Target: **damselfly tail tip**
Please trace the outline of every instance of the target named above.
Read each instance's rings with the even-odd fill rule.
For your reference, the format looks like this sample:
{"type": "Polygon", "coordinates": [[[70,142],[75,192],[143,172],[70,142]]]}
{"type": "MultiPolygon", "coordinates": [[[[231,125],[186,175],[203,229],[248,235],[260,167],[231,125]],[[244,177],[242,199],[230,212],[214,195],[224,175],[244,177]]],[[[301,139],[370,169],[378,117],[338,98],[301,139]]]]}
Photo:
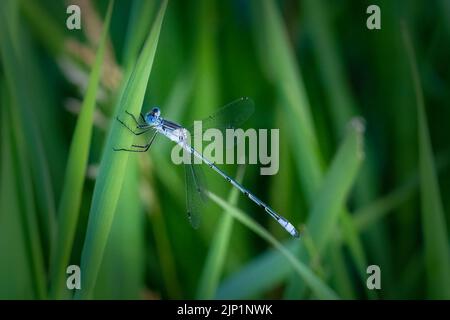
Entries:
{"type": "Polygon", "coordinates": [[[292,228],[288,230],[287,228],[287,231],[295,238],[300,238],[300,233],[296,228],[291,225],[292,228]]]}
{"type": "Polygon", "coordinates": [[[278,221],[284,228],[287,232],[293,236],[293,237],[298,238],[300,237],[300,234],[296,228],[288,221],[284,218],[279,216],[278,221]]]}

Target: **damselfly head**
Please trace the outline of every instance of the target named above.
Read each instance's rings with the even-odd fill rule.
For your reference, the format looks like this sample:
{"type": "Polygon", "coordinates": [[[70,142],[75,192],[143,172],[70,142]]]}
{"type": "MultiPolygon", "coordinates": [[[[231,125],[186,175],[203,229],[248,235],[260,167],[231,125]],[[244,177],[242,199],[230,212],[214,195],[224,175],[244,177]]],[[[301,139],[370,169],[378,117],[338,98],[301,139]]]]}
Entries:
{"type": "Polygon", "coordinates": [[[160,110],[158,107],[154,107],[147,114],[146,112],[145,118],[146,122],[150,125],[155,124],[157,124],[160,116],[160,110]]]}

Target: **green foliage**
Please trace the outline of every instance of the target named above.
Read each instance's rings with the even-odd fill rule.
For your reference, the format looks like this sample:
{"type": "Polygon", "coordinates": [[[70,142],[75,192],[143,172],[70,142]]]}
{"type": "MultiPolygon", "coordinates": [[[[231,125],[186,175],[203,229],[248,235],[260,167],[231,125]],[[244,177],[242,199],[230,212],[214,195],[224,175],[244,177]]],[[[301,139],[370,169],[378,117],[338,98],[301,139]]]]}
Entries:
{"type": "MultiPolygon", "coordinates": [[[[107,140],[105,150],[101,162],[93,196],[85,242],[81,259],[81,268],[84,274],[82,284],[83,290],[77,292],[77,298],[90,298],[94,288],[113,218],[125,174],[129,153],[116,153],[113,148],[123,145],[127,146],[132,144],[132,138],[118,122],[114,122],[107,140]]],[[[119,101],[118,114],[122,116],[127,111],[131,113],[138,114],[143,101],[155,54],[161,27],[167,3],[164,1],[146,41],[140,56],[130,77],[127,81],[127,85],[119,101]]]]}
{"type": "Polygon", "coordinates": [[[421,211],[425,244],[425,255],[428,289],[428,294],[430,298],[441,299],[450,299],[450,287],[446,284],[450,284],[450,259],[449,244],[443,206],[436,174],[435,163],[431,145],[425,109],[425,105],[421,83],[414,51],[406,26],[402,25],[403,29],[403,35],[406,49],[410,63],[417,103],[418,121],[419,159],[419,166],[421,202],[421,211]]]}
{"type": "Polygon", "coordinates": [[[108,31],[113,5],[111,0],[108,10],[97,54],[89,80],[88,85],[75,130],[69,153],[63,189],[58,211],[58,228],[57,235],[55,240],[56,246],[53,253],[51,269],[52,275],[52,280],[51,293],[52,297],[57,298],[61,296],[61,292],[65,289],[65,270],[69,260],[69,256],[73,245],[73,240],[78,218],[87,164],[93,125],[96,95],[98,90],[108,31]]]}
{"type": "Polygon", "coordinates": [[[258,298],[295,299],[391,299],[450,298],[449,198],[450,184],[448,131],[450,70],[446,63],[450,53],[448,7],[445,0],[427,3],[416,0],[403,7],[389,0],[378,1],[381,10],[382,30],[366,29],[366,3],[305,0],[199,1],[195,4],[163,0],[115,1],[106,0],[88,1],[82,9],[82,30],[66,29],[66,3],[53,1],[3,0],[0,5],[0,299],[43,299],[47,298],[108,299],[211,298],[232,299],[258,298]],[[149,152],[140,154],[113,151],[113,147],[129,147],[134,141],[147,142],[150,136],[135,137],[114,118],[119,117],[132,124],[125,111],[137,115],[158,104],[164,117],[186,126],[243,95],[255,100],[255,113],[242,128],[278,128],[280,136],[279,171],[275,176],[261,176],[256,165],[239,166],[219,165],[302,231],[301,239],[293,239],[263,211],[215,173],[205,167],[210,204],[204,205],[201,228],[194,230],[186,219],[184,171],[170,161],[172,143],[159,136],[149,152]],[[81,265],[82,290],[72,292],[65,289],[67,265],[81,265]],[[373,263],[381,267],[382,290],[368,290],[366,268],[373,263]]]}

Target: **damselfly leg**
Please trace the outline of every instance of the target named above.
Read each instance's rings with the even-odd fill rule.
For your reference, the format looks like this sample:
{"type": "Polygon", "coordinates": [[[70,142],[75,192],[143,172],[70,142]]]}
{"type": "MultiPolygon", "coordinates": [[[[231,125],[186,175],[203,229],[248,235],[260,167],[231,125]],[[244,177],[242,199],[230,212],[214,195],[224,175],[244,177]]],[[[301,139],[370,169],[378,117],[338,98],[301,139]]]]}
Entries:
{"type": "MultiPolygon", "coordinates": [[[[136,148],[140,148],[138,149],[120,148],[113,148],[114,151],[120,151],[139,152],[146,152],[150,148],[154,141],[158,133],[159,132],[155,131],[150,141],[145,145],[141,145],[133,144],[132,147],[136,148]]],[[[153,128],[148,128],[145,132],[149,131],[149,130],[153,128]]],[[[136,135],[138,135],[137,133],[136,135]]]]}
{"type": "Polygon", "coordinates": [[[149,131],[151,128],[146,122],[145,124],[145,119],[142,113],[140,113],[140,117],[141,117],[144,123],[139,123],[139,122],[133,114],[127,111],[124,112],[131,117],[134,121],[136,124],[136,129],[139,129],[144,131],[138,132],[137,132],[131,128],[123,121],[122,121],[117,115],[116,120],[124,126],[129,131],[135,135],[140,135],[145,133],[149,131]]]}
{"type": "Polygon", "coordinates": [[[143,128],[148,126],[149,125],[145,122],[145,118],[143,114],[141,113],[140,112],[140,116],[143,122],[142,124],[136,119],[135,115],[126,110],[126,114],[127,114],[132,117],[132,118],[135,122],[137,126],[137,128],[143,128]]]}

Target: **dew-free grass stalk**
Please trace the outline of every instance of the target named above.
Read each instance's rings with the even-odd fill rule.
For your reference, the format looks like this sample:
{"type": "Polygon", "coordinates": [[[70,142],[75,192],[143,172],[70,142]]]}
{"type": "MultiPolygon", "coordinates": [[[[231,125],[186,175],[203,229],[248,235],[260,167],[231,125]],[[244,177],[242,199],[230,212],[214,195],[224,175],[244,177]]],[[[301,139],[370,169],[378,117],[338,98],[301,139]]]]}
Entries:
{"type": "MultiPolygon", "coordinates": [[[[404,183],[385,195],[362,207],[355,210],[353,214],[353,218],[355,226],[358,232],[363,232],[372,224],[383,218],[397,209],[408,200],[416,193],[419,186],[419,178],[417,173],[413,173],[406,179],[404,183]]],[[[441,174],[448,165],[450,160],[447,155],[444,154],[436,157],[436,169],[438,174],[441,174]]]]}
{"type": "MultiPolygon", "coordinates": [[[[260,14],[263,19],[258,19],[256,34],[265,35],[260,37],[260,49],[267,58],[264,62],[269,61],[269,71],[273,81],[276,86],[287,116],[285,122],[291,129],[290,143],[292,143],[299,175],[308,202],[311,203],[323,179],[323,160],[318,144],[314,123],[312,119],[308,98],[299,67],[295,60],[295,55],[289,42],[286,31],[279,13],[273,1],[268,0],[254,6],[255,12],[260,14]],[[260,31],[262,25],[263,32],[260,31]]],[[[289,281],[290,285],[287,294],[289,298],[291,291],[299,292],[299,288],[293,288],[295,281],[289,281]]],[[[354,242],[351,244],[360,246],[359,239],[353,238],[354,242]]],[[[361,255],[354,257],[355,261],[360,262],[361,255]]],[[[332,63],[332,59],[327,58],[328,63],[332,63]]],[[[338,127],[343,127],[345,123],[340,123],[338,127]]],[[[348,214],[343,207],[343,214],[348,214]]],[[[348,110],[342,113],[349,114],[348,110]]],[[[339,71],[335,70],[334,76],[339,71]]]]}
{"type": "MultiPolygon", "coordinates": [[[[92,201],[85,241],[83,248],[81,262],[81,270],[83,270],[82,287],[74,296],[78,299],[88,299],[92,297],[93,290],[102,259],[103,254],[120,193],[127,163],[129,152],[114,152],[113,147],[127,146],[131,145],[134,137],[117,122],[113,120],[102,159],[92,201]]],[[[135,114],[139,114],[146,90],[155,55],[165,10],[167,6],[167,0],[164,0],[162,4],[134,69],[121,96],[117,110],[117,115],[123,117],[126,111],[135,114]]]]}
{"type": "Polygon", "coordinates": [[[139,54],[139,51],[146,36],[146,31],[151,27],[151,18],[154,13],[154,11],[156,4],[154,0],[143,0],[141,1],[133,1],[125,40],[123,52],[124,70],[128,70],[132,68],[139,54]]]}
{"type": "Polygon", "coordinates": [[[47,48],[52,54],[59,55],[64,51],[64,34],[58,22],[52,19],[52,17],[42,8],[43,4],[41,2],[35,1],[19,0],[21,9],[32,26],[31,30],[47,48]]]}
{"type": "Polygon", "coordinates": [[[42,298],[45,290],[42,271],[36,263],[43,259],[35,254],[42,254],[39,243],[34,244],[37,248],[38,252],[33,252],[33,245],[32,241],[37,239],[37,232],[35,223],[36,219],[35,205],[32,197],[25,193],[30,187],[29,177],[26,177],[24,169],[29,170],[23,160],[17,161],[18,157],[15,153],[20,150],[17,141],[18,136],[13,131],[13,124],[9,115],[10,104],[14,106],[5,87],[4,79],[0,76],[0,114],[1,125],[0,132],[1,155],[0,190],[0,253],[0,299],[25,299],[42,298]]]}
{"type": "MultiPolygon", "coordinates": [[[[233,227],[234,219],[232,215],[225,212],[224,213],[218,223],[217,231],[211,242],[206,260],[205,262],[197,292],[197,299],[212,299],[214,296],[218,286],[220,276],[222,272],[225,259],[227,253],[233,227]]],[[[239,193],[237,188],[232,188],[228,198],[228,202],[231,206],[235,206],[237,202],[239,193]]],[[[244,172],[244,167],[241,166],[236,177],[237,182],[241,183],[244,172]]]]}
{"type": "MultiPolygon", "coordinates": [[[[179,282],[179,278],[173,252],[173,248],[170,241],[165,219],[161,211],[160,194],[156,188],[156,183],[154,175],[158,172],[162,171],[158,161],[158,170],[155,170],[153,163],[149,157],[146,155],[140,158],[141,183],[140,190],[140,200],[145,204],[146,208],[154,234],[155,242],[155,247],[158,257],[164,283],[169,297],[173,299],[180,299],[182,296],[181,287],[179,282]]],[[[182,198],[182,194],[175,194],[182,198]]]]}
{"type": "Polygon", "coordinates": [[[101,265],[93,295],[94,299],[140,299],[142,296],[142,283],[144,282],[145,256],[144,244],[145,218],[142,212],[142,202],[139,196],[139,181],[140,177],[139,168],[136,163],[138,158],[130,158],[127,167],[127,171],[121,191],[119,201],[116,208],[113,221],[101,265]]]}
{"type": "Polygon", "coordinates": [[[302,186],[308,202],[312,201],[323,177],[322,169],[323,161],[320,152],[310,109],[309,101],[303,81],[301,72],[284,28],[282,19],[273,0],[253,1],[253,10],[255,14],[255,34],[259,42],[264,64],[268,66],[272,83],[276,86],[277,92],[280,98],[280,106],[284,106],[285,122],[291,133],[289,141],[295,156],[295,162],[302,186]]]}
{"type": "MultiPolygon", "coordinates": [[[[342,143],[334,159],[318,192],[318,196],[312,205],[312,209],[310,213],[307,225],[307,229],[318,251],[322,252],[331,239],[333,234],[337,227],[339,218],[349,213],[341,211],[344,206],[346,197],[355,181],[364,157],[364,121],[359,118],[353,118],[349,123],[348,133],[346,138],[342,143]]],[[[293,282],[292,277],[286,292],[289,298],[298,297],[298,293],[301,289],[302,285],[299,281],[293,282]]],[[[304,251],[300,250],[300,257],[306,258],[304,251]]]]}
{"type": "Polygon", "coordinates": [[[50,175],[50,168],[47,159],[47,155],[44,149],[41,132],[34,114],[36,112],[34,103],[35,99],[34,93],[27,80],[29,71],[25,67],[30,58],[26,40],[23,33],[23,26],[19,24],[19,17],[18,2],[11,0],[7,0],[2,3],[2,7],[0,11],[0,28],[1,56],[6,80],[10,92],[16,104],[18,113],[17,117],[20,118],[21,124],[27,144],[29,152],[29,157],[34,160],[29,162],[31,166],[31,176],[34,184],[39,186],[35,189],[37,194],[36,199],[38,218],[38,225],[42,228],[41,233],[44,253],[48,249],[55,233],[56,221],[54,193],[50,175]]]}
{"type": "Polygon", "coordinates": [[[6,108],[8,116],[6,118],[9,123],[9,127],[11,131],[12,141],[12,145],[11,152],[13,156],[14,166],[14,174],[17,179],[17,188],[16,192],[22,219],[23,233],[25,235],[27,251],[31,272],[31,276],[35,297],[38,299],[46,299],[46,277],[42,245],[39,233],[37,219],[36,206],[33,197],[33,191],[27,152],[26,145],[26,141],[23,133],[20,129],[20,123],[17,113],[17,109],[12,103],[6,108]]]}
{"type": "MultiPolygon", "coordinates": [[[[230,204],[209,191],[208,197],[222,207],[226,212],[232,216],[275,247],[275,248],[283,257],[289,261],[291,267],[293,267],[296,273],[303,279],[318,298],[330,300],[338,299],[339,298],[335,292],[330,288],[320,279],[306,266],[301,262],[287,249],[284,246],[262,227],[240,210],[230,204]]],[[[273,270],[265,270],[266,274],[275,271],[273,270]]],[[[294,241],[301,241],[301,239],[297,239],[294,241]]]]}
{"type": "Polygon", "coordinates": [[[414,50],[406,25],[402,23],[402,31],[403,39],[410,66],[416,98],[418,118],[419,163],[421,205],[422,227],[424,238],[425,248],[425,256],[427,280],[427,293],[429,298],[436,299],[450,299],[450,257],[446,224],[439,186],[436,174],[435,164],[428,127],[424,99],[421,82],[414,50]]]}
{"type": "Polygon", "coordinates": [[[81,108],[75,129],[69,153],[63,189],[58,211],[58,229],[51,262],[51,279],[50,296],[53,298],[61,298],[62,291],[66,289],[65,282],[66,271],[72,249],[74,236],[77,224],[86,172],[92,132],[93,126],[93,119],[96,102],[96,98],[100,80],[109,25],[111,17],[114,0],[111,0],[109,4],[98,49],[93,67],[90,76],[86,93],[81,108]]]}
{"type": "MultiPolygon", "coordinates": [[[[331,239],[337,225],[337,220],[345,203],[348,194],[354,182],[364,157],[363,140],[363,123],[358,118],[352,120],[345,138],[341,144],[333,160],[313,203],[306,226],[307,230],[313,241],[316,248],[320,253],[331,239]]],[[[290,274],[290,268],[282,262],[282,258],[279,252],[274,251],[266,254],[259,258],[255,259],[240,271],[225,281],[219,290],[222,299],[227,297],[222,294],[231,291],[227,288],[239,286],[243,288],[233,298],[247,298],[261,293],[283,280],[290,274]],[[271,274],[267,275],[264,270],[271,270],[271,274]]],[[[305,257],[305,252],[302,241],[291,241],[287,242],[286,247],[295,252],[301,257],[305,257]]]]}

